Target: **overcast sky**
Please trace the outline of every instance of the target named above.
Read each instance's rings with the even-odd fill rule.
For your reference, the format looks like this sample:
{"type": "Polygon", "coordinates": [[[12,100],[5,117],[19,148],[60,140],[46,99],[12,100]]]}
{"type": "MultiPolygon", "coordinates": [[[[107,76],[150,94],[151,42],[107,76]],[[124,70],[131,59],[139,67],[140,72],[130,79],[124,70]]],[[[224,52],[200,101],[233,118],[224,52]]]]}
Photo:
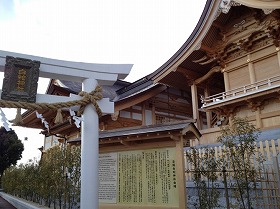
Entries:
{"type": "MultiPolygon", "coordinates": [[[[205,4],[205,0],[198,0],[194,1],[184,0],[74,0],[0,0],[0,26],[1,30],[0,41],[0,50],[9,51],[63,60],[94,63],[111,63],[134,64],[131,72],[125,80],[132,82],[141,78],[157,69],[163,64],[179,49],[189,36],[197,23],[205,4]]],[[[22,129],[13,127],[20,139],[28,136],[28,141],[24,141],[25,149],[21,162],[25,162],[30,158],[37,157],[39,153],[37,148],[43,146],[43,137],[39,135],[40,130],[22,129]]],[[[40,88],[38,92],[45,93],[47,80],[40,80],[40,88]]],[[[5,109],[4,111],[9,119],[15,116],[13,112],[5,109]]]]}

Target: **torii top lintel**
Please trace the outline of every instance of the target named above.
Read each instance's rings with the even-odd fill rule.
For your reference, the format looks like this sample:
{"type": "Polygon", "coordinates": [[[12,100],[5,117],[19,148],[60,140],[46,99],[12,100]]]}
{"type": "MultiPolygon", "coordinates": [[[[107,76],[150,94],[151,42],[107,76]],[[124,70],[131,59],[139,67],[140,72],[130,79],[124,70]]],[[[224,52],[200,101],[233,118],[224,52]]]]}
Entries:
{"type": "Polygon", "coordinates": [[[113,83],[118,79],[124,79],[129,73],[133,65],[131,64],[99,64],[78,62],[66,61],[41,57],[23,54],[5,51],[0,51],[0,72],[4,72],[5,65],[6,61],[6,56],[18,57],[21,58],[40,61],[41,62],[40,67],[40,71],[39,76],[41,77],[57,79],[73,81],[77,82],[81,82],[85,79],[91,78],[97,80],[99,84],[104,85],[109,85],[113,83]]]}

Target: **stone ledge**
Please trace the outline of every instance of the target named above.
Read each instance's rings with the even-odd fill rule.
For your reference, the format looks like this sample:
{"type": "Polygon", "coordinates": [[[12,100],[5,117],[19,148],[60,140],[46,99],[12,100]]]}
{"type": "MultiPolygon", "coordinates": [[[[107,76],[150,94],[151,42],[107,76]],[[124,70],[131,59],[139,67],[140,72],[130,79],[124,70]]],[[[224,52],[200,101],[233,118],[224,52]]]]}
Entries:
{"type": "Polygon", "coordinates": [[[10,203],[11,204],[18,209],[48,209],[50,208],[31,202],[27,201],[23,199],[15,197],[11,195],[7,194],[3,192],[0,192],[0,196],[10,203]]]}

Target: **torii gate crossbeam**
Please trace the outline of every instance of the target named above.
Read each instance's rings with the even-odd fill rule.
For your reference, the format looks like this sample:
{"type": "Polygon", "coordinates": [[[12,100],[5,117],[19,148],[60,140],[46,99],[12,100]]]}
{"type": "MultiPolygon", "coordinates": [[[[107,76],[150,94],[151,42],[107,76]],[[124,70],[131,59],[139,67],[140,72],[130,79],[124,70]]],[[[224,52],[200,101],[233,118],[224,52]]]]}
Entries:
{"type": "MultiPolygon", "coordinates": [[[[41,62],[40,69],[40,77],[59,79],[67,80],[71,81],[82,82],[82,91],[90,92],[95,89],[98,84],[106,85],[113,84],[118,79],[124,79],[129,73],[132,67],[132,64],[100,64],[82,63],[65,61],[45,58],[22,54],[15,53],[4,51],[0,51],[0,72],[3,72],[5,67],[6,57],[7,56],[17,57],[27,59],[36,60],[41,62]]],[[[81,137],[81,191],[80,208],[85,209],[99,209],[98,194],[99,183],[98,174],[99,142],[99,120],[95,108],[91,105],[87,105],[82,116],[81,137]]],[[[77,96],[70,97],[43,95],[36,95],[36,102],[46,102],[50,103],[63,102],[71,100],[76,100],[77,96]]],[[[109,114],[114,113],[114,106],[112,102],[109,102],[108,98],[104,98],[98,102],[103,114],[109,114]]]]}

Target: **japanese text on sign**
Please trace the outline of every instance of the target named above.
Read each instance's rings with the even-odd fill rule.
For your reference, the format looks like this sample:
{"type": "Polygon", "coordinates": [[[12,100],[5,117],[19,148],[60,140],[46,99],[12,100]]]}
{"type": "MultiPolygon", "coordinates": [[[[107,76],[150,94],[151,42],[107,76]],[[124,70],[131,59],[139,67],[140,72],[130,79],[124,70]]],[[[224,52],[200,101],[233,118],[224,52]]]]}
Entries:
{"type": "Polygon", "coordinates": [[[108,157],[104,162],[104,155],[99,160],[100,165],[99,172],[100,183],[99,194],[99,198],[100,202],[107,203],[133,204],[142,205],[161,205],[178,206],[178,195],[175,156],[175,148],[170,148],[166,149],[162,148],[163,149],[155,149],[139,151],[131,151],[107,154],[107,157],[111,155],[111,161],[108,157]],[[117,158],[116,158],[115,154],[117,154],[117,158]]]}

